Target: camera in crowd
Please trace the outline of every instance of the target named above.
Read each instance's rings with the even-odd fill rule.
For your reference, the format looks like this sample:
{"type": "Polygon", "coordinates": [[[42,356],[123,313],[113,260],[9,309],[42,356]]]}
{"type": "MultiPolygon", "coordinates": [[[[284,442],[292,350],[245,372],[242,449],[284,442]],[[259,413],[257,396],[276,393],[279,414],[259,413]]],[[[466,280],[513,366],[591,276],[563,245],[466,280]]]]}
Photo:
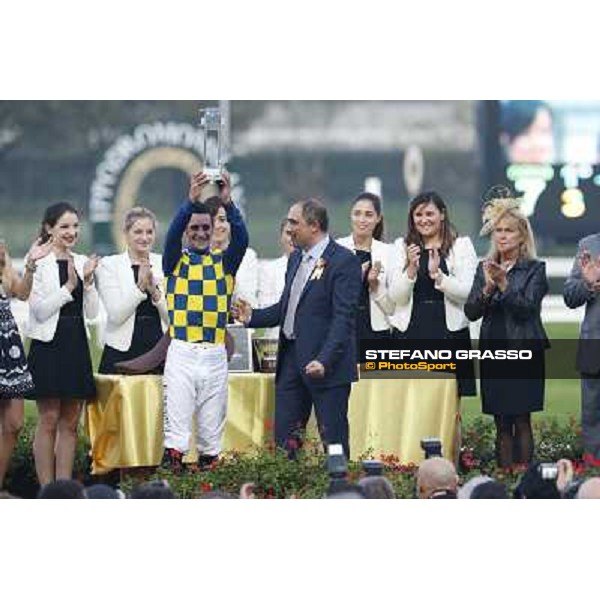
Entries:
{"type": "Polygon", "coordinates": [[[442,444],[440,438],[423,438],[420,445],[425,455],[425,459],[438,456],[441,457],[442,455],[442,444]]]}
{"type": "Polygon", "coordinates": [[[540,476],[543,480],[556,480],[558,475],[558,465],[555,463],[540,463],[538,466],[538,472],[540,476]]]}
{"type": "Polygon", "coordinates": [[[347,485],[348,466],[346,457],[341,444],[329,444],[327,451],[327,469],[329,477],[329,482],[328,495],[344,489],[347,485]]]}

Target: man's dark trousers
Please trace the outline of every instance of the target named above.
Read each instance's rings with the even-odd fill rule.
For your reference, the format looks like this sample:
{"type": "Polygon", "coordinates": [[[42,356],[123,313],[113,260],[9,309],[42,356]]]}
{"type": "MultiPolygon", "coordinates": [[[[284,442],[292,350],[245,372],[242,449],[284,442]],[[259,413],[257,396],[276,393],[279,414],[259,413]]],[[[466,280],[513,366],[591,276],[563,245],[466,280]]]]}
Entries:
{"type": "Polygon", "coordinates": [[[275,439],[277,446],[288,450],[288,454],[293,458],[301,436],[309,419],[312,405],[314,405],[320,436],[324,445],[336,443],[342,444],[345,454],[349,458],[349,432],[347,415],[350,384],[335,385],[330,387],[323,386],[317,381],[312,383],[300,370],[295,352],[295,342],[287,340],[282,337],[283,348],[280,357],[281,364],[276,386],[275,429],[275,439]]]}

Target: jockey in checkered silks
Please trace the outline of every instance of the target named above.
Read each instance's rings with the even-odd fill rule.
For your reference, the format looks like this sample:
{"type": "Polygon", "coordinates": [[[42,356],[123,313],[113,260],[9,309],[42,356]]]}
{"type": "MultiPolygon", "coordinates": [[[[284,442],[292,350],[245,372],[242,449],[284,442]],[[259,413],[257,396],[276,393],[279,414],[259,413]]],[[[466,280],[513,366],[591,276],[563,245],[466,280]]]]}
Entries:
{"type": "Polygon", "coordinates": [[[205,173],[197,173],[192,177],[189,198],[180,208],[168,230],[163,257],[163,268],[167,283],[166,292],[171,342],[167,354],[164,373],[164,446],[163,465],[176,470],[181,470],[183,456],[189,449],[194,411],[197,419],[196,440],[200,467],[205,468],[217,459],[220,452],[226,417],[228,389],[228,370],[225,344],[226,328],[234,283],[234,278],[248,245],[248,233],[240,212],[231,200],[229,175],[224,171],[219,188],[219,197],[225,208],[231,228],[231,242],[225,251],[210,248],[214,215],[200,199],[210,180],[205,173]]]}

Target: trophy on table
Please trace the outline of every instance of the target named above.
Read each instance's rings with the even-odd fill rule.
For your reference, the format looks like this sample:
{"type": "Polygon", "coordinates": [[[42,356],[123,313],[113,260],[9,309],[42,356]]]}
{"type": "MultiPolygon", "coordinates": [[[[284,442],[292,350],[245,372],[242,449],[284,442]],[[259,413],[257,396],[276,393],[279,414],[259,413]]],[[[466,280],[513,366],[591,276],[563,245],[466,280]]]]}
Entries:
{"type": "Polygon", "coordinates": [[[219,191],[218,187],[222,179],[222,172],[224,167],[225,157],[223,149],[223,145],[225,122],[224,118],[219,107],[210,107],[199,110],[200,120],[200,126],[204,133],[203,148],[203,170],[209,177],[212,183],[205,187],[206,192],[202,195],[207,197],[217,195],[219,191]]]}

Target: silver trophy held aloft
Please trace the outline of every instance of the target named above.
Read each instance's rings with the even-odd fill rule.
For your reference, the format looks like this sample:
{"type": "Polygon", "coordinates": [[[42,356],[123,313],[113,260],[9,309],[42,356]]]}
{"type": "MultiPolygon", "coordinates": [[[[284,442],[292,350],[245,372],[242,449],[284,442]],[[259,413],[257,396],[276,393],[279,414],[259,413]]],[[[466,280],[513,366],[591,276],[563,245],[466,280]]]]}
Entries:
{"type": "Polygon", "coordinates": [[[223,133],[225,124],[219,107],[211,107],[199,110],[200,118],[200,126],[203,130],[204,134],[203,151],[204,166],[203,170],[210,178],[214,184],[221,180],[224,159],[222,146],[223,140],[223,133]]]}

